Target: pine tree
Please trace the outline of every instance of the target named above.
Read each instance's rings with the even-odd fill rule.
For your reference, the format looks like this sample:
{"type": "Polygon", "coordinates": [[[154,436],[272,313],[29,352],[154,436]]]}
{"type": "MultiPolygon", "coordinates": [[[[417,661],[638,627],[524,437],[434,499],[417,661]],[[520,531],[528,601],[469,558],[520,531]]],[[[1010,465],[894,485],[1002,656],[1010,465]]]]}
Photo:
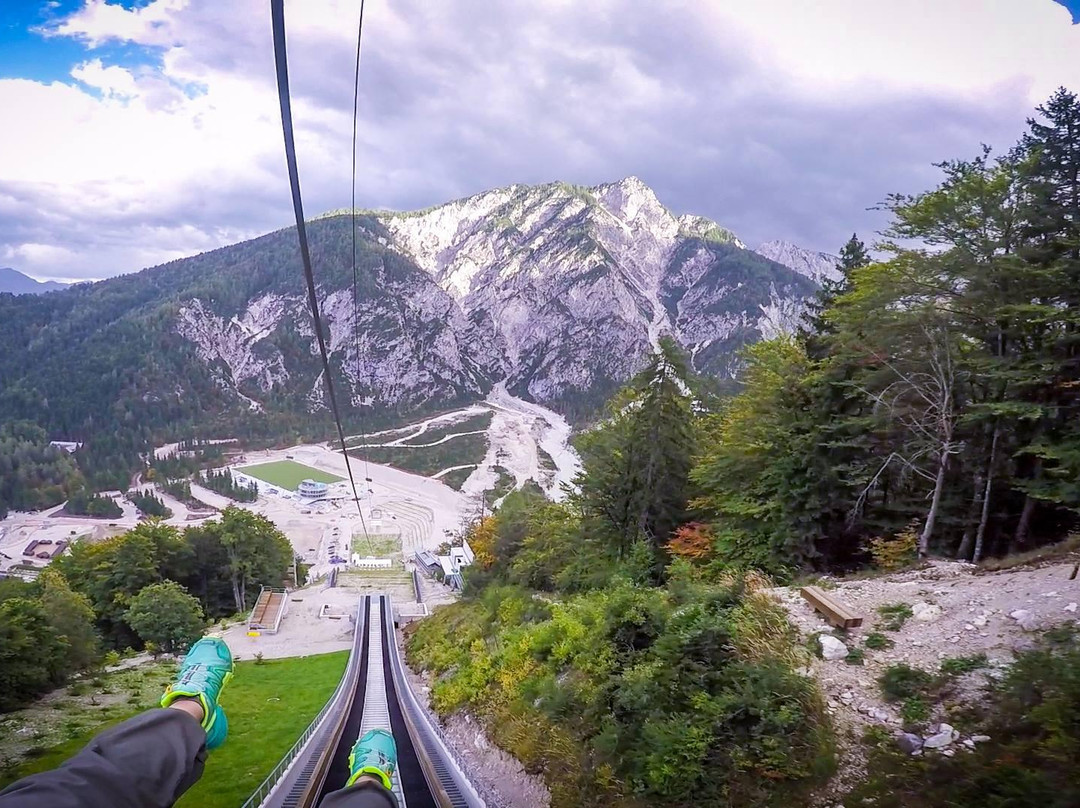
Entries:
{"type": "Polygon", "coordinates": [[[1019,145],[1027,157],[1026,198],[1023,227],[1023,259],[1045,279],[1038,302],[1054,312],[1040,323],[1037,348],[1042,369],[1043,384],[1031,388],[1029,401],[1043,408],[1042,418],[1030,421],[1024,430],[1026,443],[1018,452],[1022,475],[1016,486],[1027,495],[1013,536],[1013,547],[1021,549],[1028,543],[1032,521],[1041,502],[1080,509],[1080,492],[1074,482],[1080,474],[1080,434],[1076,414],[1080,405],[1080,102],[1075,94],[1061,88],[1037,110],[1041,117],[1028,120],[1029,129],[1019,145]]]}
{"type": "Polygon", "coordinates": [[[837,298],[850,290],[854,271],[871,263],[870,255],[863,243],[854,232],[851,237],[840,250],[836,269],[841,275],[835,280],[827,278],[822,279],[822,286],[815,298],[808,306],[806,321],[807,325],[802,335],[809,356],[816,359],[823,355],[823,347],[816,337],[829,332],[829,324],[823,315],[835,302],[837,298]]]}
{"type": "Polygon", "coordinates": [[[637,542],[646,542],[654,551],[659,566],[665,556],[662,550],[676,528],[685,521],[689,487],[688,479],[694,443],[691,427],[692,415],[687,365],[674,341],[664,338],[648,366],[614,399],[606,422],[583,438],[581,446],[583,465],[577,501],[592,529],[619,558],[626,558],[637,542]]]}

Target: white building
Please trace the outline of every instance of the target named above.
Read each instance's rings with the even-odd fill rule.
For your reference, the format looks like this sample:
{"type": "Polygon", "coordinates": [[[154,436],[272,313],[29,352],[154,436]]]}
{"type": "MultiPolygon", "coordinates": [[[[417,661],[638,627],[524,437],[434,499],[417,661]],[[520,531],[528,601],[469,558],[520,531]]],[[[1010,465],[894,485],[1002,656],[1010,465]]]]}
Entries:
{"type": "Polygon", "coordinates": [[[312,500],[320,500],[326,498],[328,491],[328,484],[319,482],[308,479],[304,479],[299,485],[297,489],[298,495],[302,498],[312,500]]]}

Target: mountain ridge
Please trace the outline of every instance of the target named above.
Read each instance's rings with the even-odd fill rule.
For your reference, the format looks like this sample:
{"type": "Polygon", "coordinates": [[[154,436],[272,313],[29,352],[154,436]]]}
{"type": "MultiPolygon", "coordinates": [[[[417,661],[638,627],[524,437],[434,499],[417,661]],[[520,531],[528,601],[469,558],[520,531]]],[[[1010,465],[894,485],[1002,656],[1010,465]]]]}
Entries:
{"type": "Polygon", "coordinates": [[[67,289],[71,285],[55,281],[39,281],[11,267],[0,267],[0,294],[7,293],[18,295],[27,294],[40,294],[67,289]]]}
{"type": "MultiPolygon", "coordinates": [[[[704,217],[671,214],[642,180],[632,177],[588,188],[561,183],[508,186],[416,212],[369,212],[358,215],[358,276],[360,304],[354,320],[352,300],[351,216],[338,212],[318,217],[307,224],[333,369],[349,419],[401,417],[481,400],[500,382],[513,394],[581,420],[642,366],[665,333],[684,346],[696,371],[730,381],[739,368],[738,350],[750,342],[793,327],[817,284],[787,267],[749,251],[729,230],[704,217]]],[[[234,431],[325,420],[323,388],[292,227],[247,241],[43,298],[31,306],[24,297],[0,300],[0,339],[15,349],[0,358],[0,375],[12,382],[0,391],[0,416],[35,419],[55,435],[84,440],[95,432],[136,424],[145,433],[227,422],[234,431]]]]}
{"type": "Polygon", "coordinates": [[[806,249],[785,240],[773,240],[760,244],[754,251],[758,254],[783,265],[820,284],[827,280],[836,281],[842,276],[838,268],[840,260],[838,255],[806,249]]]}

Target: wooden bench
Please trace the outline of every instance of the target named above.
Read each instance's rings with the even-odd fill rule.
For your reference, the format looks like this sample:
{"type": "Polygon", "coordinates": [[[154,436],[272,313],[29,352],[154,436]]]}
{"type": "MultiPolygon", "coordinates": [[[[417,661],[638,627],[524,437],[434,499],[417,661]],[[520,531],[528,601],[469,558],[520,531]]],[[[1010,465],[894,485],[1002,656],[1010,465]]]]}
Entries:
{"type": "Polygon", "coordinates": [[[800,589],[800,595],[811,604],[815,610],[823,614],[827,621],[834,626],[845,629],[861,626],[863,622],[863,617],[856,614],[836,598],[832,597],[819,587],[815,586],[808,586],[800,589]]]}

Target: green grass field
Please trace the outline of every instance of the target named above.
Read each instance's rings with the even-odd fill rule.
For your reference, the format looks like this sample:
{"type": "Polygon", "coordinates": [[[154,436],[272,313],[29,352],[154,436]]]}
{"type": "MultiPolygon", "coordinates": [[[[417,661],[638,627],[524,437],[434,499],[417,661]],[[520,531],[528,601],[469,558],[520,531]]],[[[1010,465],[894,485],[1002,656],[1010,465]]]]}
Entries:
{"type": "Polygon", "coordinates": [[[310,479],[318,482],[329,483],[340,482],[343,478],[291,460],[286,460],[241,467],[237,467],[240,472],[288,490],[294,490],[305,479],[310,479]]]}
{"type": "Polygon", "coordinates": [[[177,802],[177,806],[199,806],[203,808],[238,808],[290,748],[332,694],[345,668],[348,652],[343,651],[309,657],[268,660],[260,665],[252,661],[238,662],[236,674],[221,698],[229,720],[229,738],[224,745],[210,754],[203,778],[177,802]]]}
{"type": "MultiPolygon", "coordinates": [[[[210,754],[203,777],[176,805],[205,808],[238,808],[290,748],[332,694],[344,670],[349,653],[343,651],[323,655],[267,661],[260,665],[251,660],[237,663],[235,677],[224,692],[222,702],[229,720],[228,742],[210,754]]],[[[174,665],[160,665],[105,676],[106,688],[116,691],[121,682],[139,695],[111,709],[94,708],[95,714],[80,715],[78,732],[72,726],[61,743],[36,747],[32,758],[20,764],[7,766],[0,774],[0,787],[25,775],[54,768],[84,746],[97,732],[156,704],[165,683],[170,682],[174,665]]],[[[91,697],[88,691],[70,707],[91,697]]],[[[67,703],[60,714],[73,715],[67,703]]]]}
{"type": "Polygon", "coordinates": [[[365,556],[382,557],[401,552],[401,540],[399,534],[367,534],[361,531],[353,534],[352,552],[365,556]]]}

